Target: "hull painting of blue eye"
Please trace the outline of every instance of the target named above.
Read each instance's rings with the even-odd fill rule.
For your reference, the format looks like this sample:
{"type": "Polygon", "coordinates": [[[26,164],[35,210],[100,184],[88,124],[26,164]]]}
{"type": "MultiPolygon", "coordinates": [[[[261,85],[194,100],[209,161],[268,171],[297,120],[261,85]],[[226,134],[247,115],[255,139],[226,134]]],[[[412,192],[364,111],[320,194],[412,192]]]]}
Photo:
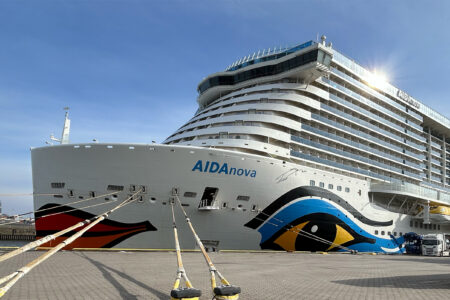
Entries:
{"type": "Polygon", "coordinates": [[[345,251],[354,250],[362,252],[404,253],[404,248],[400,246],[405,242],[403,237],[380,238],[369,233],[349,218],[350,214],[356,216],[366,224],[374,224],[377,229],[384,226],[392,225],[392,222],[378,222],[368,219],[352,210],[345,211],[341,205],[340,210],[333,201],[312,198],[304,199],[285,201],[279,209],[272,205],[262,211],[259,215],[244,226],[258,230],[261,235],[260,245],[262,249],[267,249],[293,251],[345,251]]]}

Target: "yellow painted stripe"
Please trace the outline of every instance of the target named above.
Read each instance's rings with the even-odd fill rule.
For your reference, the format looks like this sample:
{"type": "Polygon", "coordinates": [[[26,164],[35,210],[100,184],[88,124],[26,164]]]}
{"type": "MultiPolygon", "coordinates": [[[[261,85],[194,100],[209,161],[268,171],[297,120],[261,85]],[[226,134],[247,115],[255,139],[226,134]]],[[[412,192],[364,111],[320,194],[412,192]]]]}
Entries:
{"type": "Polygon", "coordinates": [[[309,221],[302,223],[288,230],[277,238],[274,242],[287,251],[295,251],[296,249],[295,244],[299,233],[305,225],[309,223],[309,221]]]}

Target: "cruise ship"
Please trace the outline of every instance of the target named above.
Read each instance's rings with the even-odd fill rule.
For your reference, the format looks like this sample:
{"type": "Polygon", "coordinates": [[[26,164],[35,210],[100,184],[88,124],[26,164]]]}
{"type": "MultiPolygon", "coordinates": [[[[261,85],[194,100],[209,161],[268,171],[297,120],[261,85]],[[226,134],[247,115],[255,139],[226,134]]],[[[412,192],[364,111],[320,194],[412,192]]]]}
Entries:
{"type": "MultiPolygon", "coordinates": [[[[61,144],[31,149],[36,227],[38,238],[53,233],[110,209],[131,195],[135,201],[117,211],[72,244],[71,248],[129,248],[174,249],[170,202],[177,198],[186,210],[205,245],[215,249],[309,251],[349,251],[395,253],[404,253],[404,234],[411,232],[422,234],[450,232],[450,149],[450,120],[402,90],[382,80],[375,74],[336,50],[323,36],[320,41],[311,41],[290,47],[261,50],[236,61],[224,70],[207,76],[198,84],[198,109],[192,118],[160,144],[69,143],[69,121],[67,115],[61,144]]],[[[185,249],[195,249],[195,242],[187,226],[179,224],[180,246],[185,249]]],[[[184,222],[180,210],[176,209],[177,221],[184,222]]],[[[66,237],[62,237],[46,245],[52,246],[66,237]]]]}

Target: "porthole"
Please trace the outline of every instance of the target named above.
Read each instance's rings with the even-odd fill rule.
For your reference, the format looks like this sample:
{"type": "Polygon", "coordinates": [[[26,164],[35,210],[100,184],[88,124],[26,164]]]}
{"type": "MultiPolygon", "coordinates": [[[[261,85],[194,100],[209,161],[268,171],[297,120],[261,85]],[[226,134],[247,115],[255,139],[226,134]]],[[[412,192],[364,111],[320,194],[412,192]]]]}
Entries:
{"type": "Polygon", "coordinates": [[[381,231],[381,235],[385,236],[383,235],[385,235],[385,231],[381,231]]]}
{"type": "Polygon", "coordinates": [[[375,235],[378,235],[379,231],[377,230],[375,230],[375,235]]]}

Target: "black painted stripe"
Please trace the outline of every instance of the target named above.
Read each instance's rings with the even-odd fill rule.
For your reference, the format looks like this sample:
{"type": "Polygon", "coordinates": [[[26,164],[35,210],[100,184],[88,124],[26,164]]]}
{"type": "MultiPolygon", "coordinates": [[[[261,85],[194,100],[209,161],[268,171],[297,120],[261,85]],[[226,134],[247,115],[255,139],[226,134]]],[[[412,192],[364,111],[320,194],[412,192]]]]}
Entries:
{"type": "Polygon", "coordinates": [[[282,207],[287,204],[299,198],[310,196],[315,197],[324,198],[333,202],[346,210],[363,223],[372,226],[389,226],[393,224],[393,220],[383,222],[371,220],[363,215],[346,201],[342,198],[327,190],[319,187],[309,186],[303,186],[301,187],[295,188],[284,194],[273,202],[254,218],[244,225],[245,226],[254,229],[258,228],[261,224],[282,207]]]}

